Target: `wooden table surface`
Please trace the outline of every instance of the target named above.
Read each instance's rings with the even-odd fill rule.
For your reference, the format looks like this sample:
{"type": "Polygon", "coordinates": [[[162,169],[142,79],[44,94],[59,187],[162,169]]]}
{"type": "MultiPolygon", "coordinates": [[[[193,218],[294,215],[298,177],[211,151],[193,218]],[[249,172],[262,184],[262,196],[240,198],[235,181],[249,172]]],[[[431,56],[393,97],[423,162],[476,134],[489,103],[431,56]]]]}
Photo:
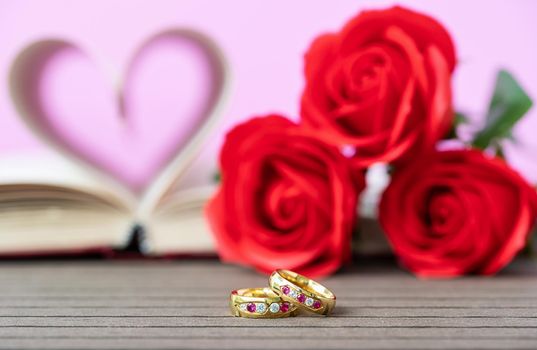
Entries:
{"type": "Polygon", "coordinates": [[[227,348],[304,349],[358,348],[381,349],[537,349],[537,262],[526,260],[517,262],[500,275],[493,278],[471,277],[453,280],[427,281],[419,280],[395,267],[394,263],[374,264],[362,262],[355,267],[323,281],[335,293],[339,301],[332,317],[306,316],[284,319],[243,319],[230,316],[227,305],[229,292],[233,289],[266,285],[266,278],[246,269],[221,264],[215,261],[65,261],[0,262],[0,349],[177,349],[192,348],[223,349],[227,348]]]}

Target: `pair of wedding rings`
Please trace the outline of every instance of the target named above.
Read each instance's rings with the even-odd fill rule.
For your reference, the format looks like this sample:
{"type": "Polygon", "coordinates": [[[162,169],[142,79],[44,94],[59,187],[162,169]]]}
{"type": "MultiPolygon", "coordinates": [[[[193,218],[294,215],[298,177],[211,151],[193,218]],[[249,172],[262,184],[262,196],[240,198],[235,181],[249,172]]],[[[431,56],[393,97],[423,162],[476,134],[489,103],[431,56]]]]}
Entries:
{"type": "Polygon", "coordinates": [[[233,315],[238,317],[255,318],[279,318],[292,316],[296,316],[301,309],[322,315],[327,315],[332,312],[335,306],[336,298],[332,292],[319,283],[297,273],[287,270],[276,270],[269,277],[269,287],[237,289],[231,292],[230,301],[230,308],[233,315]]]}

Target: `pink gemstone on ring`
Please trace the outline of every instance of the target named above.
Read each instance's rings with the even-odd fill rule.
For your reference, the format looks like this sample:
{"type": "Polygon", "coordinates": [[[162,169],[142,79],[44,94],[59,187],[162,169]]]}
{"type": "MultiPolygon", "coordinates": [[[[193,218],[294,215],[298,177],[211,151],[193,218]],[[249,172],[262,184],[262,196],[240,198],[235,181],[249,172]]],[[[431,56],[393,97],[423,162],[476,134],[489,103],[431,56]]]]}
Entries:
{"type": "Polygon", "coordinates": [[[297,299],[300,303],[304,303],[305,299],[306,301],[306,297],[305,295],[301,293],[301,294],[298,295],[297,299]]]}
{"type": "Polygon", "coordinates": [[[290,288],[287,286],[285,285],[281,287],[281,290],[283,294],[288,295],[290,291],[290,288]]]}
{"type": "Polygon", "coordinates": [[[287,312],[289,310],[290,304],[287,302],[283,302],[280,307],[280,311],[283,312],[287,312]]]}
{"type": "Polygon", "coordinates": [[[247,306],[247,311],[252,313],[256,311],[256,305],[253,303],[249,303],[247,306]]]}
{"type": "Polygon", "coordinates": [[[313,305],[312,305],[314,309],[319,309],[321,306],[321,302],[317,300],[315,301],[314,301],[313,305]]]}

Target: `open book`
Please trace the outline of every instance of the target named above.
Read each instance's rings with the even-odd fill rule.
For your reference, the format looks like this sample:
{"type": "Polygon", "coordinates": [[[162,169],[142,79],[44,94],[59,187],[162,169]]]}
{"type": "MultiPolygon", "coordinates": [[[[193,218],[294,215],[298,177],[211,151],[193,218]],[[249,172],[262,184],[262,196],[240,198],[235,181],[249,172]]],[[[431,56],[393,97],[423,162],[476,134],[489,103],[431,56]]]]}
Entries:
{"type": "Polygon", "coordinates": [[[149,197],[139,200],[111,182],[90,175],[85,170],[66,161],[60,157],[18,157],[0,160],[0,247],[0,255],[26,255],[76,252],[109,249],[121,250],[130,242],[135,231],[139,226],[140,252],[150,255],[165,255],[205,253],[214,252],[212,238],[203,216],[203,206],[214,190],[212,186],[183,189],[178,185],[156,200],[149,197]]]}
{"type": "Polygon", "coordinates": [[[155,35],[143,43],[131,58],[125,60],[123,77],[119,79],[115,71],[106,73],[109,61],[99,63],[98,55],[90,55],[77,44],[62,40],[44,40],[31,44],[15,58],[10,75],[10,88],[15,108],[30,130],[48,145],[59,151],[59,156],[0,157],[0,255],[32,255],[122,248],[127,246],[136,231],[141,252],[150,255],[192,254],[214,252],[213,242],[203,217],[203,207],[213,188],[189,188],[180,182],[190,164],[207,141],[218,117],[227,88],[227,67],[222,53],[214,43],[202,34],[191,30],[173,29],[155,35]]]}

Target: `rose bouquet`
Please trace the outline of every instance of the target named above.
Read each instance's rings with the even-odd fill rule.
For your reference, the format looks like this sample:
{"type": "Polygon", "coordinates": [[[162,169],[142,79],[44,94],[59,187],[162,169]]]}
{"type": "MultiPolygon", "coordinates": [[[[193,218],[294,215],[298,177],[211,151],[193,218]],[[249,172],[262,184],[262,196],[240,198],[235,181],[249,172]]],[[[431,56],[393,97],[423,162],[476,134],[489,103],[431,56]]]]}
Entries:
{"type": "Polygon", "coordinates": [[[454,112],[451,96],[451,76],[457,64],[454,44],[445,28],[433,18],[399,7],[363,12],[348,22],[339,32],[320,36],[312,44],[305,56],[305,86],[302,97],[300,123],[294,123],[282,116],[274,115],[253,118],[230,131],[221,152],[221,187],[205,209],[222,260],[251,266],[265,273],[282,267],[313,276],[331,274],[351,259],[351,237],[357,225],[357,204],[365,183],[365,175],[371,164],[380,163],[388,164],[391,180],[380,201],[378,218],[392,248],[402,265],[417,275],[444,277],[470,273],[493,274],[506,265],[525,246],[537,216],[537,195],[535,189],[507,164],[503,156],[502,140],[510,136],[512,127],[531,108],[531,101],[509,73],[500,72],[483,129],[459,141],[456,127],[468,121],[463,115],[454,112]],[[445,148],[443,144],[448,139],[457,140],[457,147],[445,148]]]}

